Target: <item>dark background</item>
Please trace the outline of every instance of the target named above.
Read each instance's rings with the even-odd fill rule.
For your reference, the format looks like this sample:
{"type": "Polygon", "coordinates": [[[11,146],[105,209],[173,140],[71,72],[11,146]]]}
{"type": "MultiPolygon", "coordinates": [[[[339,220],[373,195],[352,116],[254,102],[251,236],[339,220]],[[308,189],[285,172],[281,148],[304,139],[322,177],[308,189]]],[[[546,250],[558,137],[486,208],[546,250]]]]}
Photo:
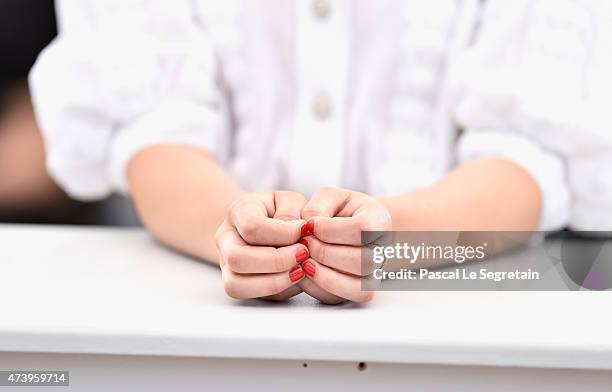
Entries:
{"type": "Polygon", "coordinates": [[[44,162],[44,144],[34,116],[27,86],[27,75],[41,50],[52,41],[57,32],[53,0],[1,0],[0,5],[0,208],[0,222],[22,223],[53,223],[119,225],[139,225],[138,219],[129,201],[125,197],[114,196],[105,201],[92,203],[82,203],[71,200],[56,186],[46,173],[44,162]]]}

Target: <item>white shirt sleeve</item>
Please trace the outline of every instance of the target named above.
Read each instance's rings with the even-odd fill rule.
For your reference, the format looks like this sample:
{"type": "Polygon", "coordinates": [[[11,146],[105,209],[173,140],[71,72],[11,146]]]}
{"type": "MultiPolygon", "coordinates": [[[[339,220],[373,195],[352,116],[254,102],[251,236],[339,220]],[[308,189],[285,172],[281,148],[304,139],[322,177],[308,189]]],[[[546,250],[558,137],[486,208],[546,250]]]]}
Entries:
{"type": "Polygon", "coordinates": [[[73,197],[85,200],[102,198],[114,191],[127,192],[126,167],[131,157],[144,147],[160,143],[186,144],[205,149],[223,160],[226,135],[221,95],[216,82],[216,71],[212,45],[201,26],[196,22],[189,1],[174,1],[154,0],[144,4],[133,0],[96,1],[92,0],[62,0],[57,3],[60,32],[57,38],[42,52],[30,74],[30,83],[36,114],[44,136],[47,149],[47,166],[52,177],[73,197]]]}
{"type": "Polygon", "coordinates": [[[484,12],[481,27],[473,46],[458,58],[452,69],[452,115],[464,132],[459,142],[458,155],[460,162],[483,156],[503,156],[517,163],[530,173],[539,186],[542,196],[541,230],[553,230],[567,226],[582,230],[610,230],[612,226],[612,177],[604,171],[612,167],[612,127],[609,118],[601,111],[610,98],[610,81],[602,74],[603,69],[612,69],[612,54],[605,50],[605,41],[610,32],[610,5],[605,2],[589,1],[506,1],[490,0],[484,12]]]}

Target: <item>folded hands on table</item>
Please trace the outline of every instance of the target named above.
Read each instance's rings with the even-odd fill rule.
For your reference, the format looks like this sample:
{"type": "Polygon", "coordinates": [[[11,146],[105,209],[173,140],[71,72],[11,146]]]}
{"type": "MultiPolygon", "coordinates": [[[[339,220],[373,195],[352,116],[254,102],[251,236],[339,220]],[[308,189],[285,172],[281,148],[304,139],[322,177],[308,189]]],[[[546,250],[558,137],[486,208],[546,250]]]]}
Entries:
{"type": "Polygon", "coordinates": [[[224,221],[216,232],[216,239],[225,291],[229,296],[240,299],[253,298],[263,298],[273,300],[284,300],[303,292],[325,303],[334,304],[346,301],[366,302],[372,299],[374,292],[361,290],[361,276],[367,274],[361,267],[362,231],[382,231],[391,229],[391,218],[389,212],[378,200],[365,194],[344,189],[324,188],[314,194],[310,200],[298,193],[286,191],[275,191],[246,194],[232,204],[224,221]]]}

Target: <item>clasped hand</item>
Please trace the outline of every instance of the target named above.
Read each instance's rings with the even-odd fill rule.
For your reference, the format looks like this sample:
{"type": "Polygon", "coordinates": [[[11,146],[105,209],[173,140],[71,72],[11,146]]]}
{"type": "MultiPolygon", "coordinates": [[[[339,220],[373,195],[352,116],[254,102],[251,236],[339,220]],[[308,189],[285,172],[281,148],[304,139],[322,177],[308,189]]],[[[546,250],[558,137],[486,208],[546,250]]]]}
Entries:
{"type": "Polygon", "coordinates": [[[361,276],[368,275],[372,271],[363,271],[361,263],[362,231],[382,231],[391,229],[391,220],[389,212],[379,201],[365,194],[344,189],[324,188],[319,191],[309,200],[297,192],[277,191],[246,194],[232,204],[224,221],[217,231],[215,239],[219,253],[224,289],[229,296],[240,299],[253,298],[264,298],[274,300],[285,300],[304,291],[324,303],[333,304],[345,301],[366,302],[372,300],[373,292],[361,290],[361,276]]]}

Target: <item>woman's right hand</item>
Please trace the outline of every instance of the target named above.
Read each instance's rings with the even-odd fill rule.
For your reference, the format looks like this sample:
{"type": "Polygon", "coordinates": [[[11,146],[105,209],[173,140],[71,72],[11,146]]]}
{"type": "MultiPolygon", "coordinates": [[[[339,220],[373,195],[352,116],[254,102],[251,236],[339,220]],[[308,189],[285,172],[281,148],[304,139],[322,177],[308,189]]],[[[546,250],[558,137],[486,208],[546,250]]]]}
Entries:
{"type": "Polygon", "coordinates": [[[215,238],[220,257],[219,259],[225,291],[231,297],[239,299],[254,298],[264,298],[274,300],[284,300],[298,294],[302,291],[298,284],[306,275],[299,264],[309,258],[308,248],[298,242],[301,236],[301,228],[304,222],[301,218],[301,211],[307,200],[299,193],[284,191],[272,192],[247,193],[234,202],[230,207],[224,221],[217,231],[215,238]]]}

